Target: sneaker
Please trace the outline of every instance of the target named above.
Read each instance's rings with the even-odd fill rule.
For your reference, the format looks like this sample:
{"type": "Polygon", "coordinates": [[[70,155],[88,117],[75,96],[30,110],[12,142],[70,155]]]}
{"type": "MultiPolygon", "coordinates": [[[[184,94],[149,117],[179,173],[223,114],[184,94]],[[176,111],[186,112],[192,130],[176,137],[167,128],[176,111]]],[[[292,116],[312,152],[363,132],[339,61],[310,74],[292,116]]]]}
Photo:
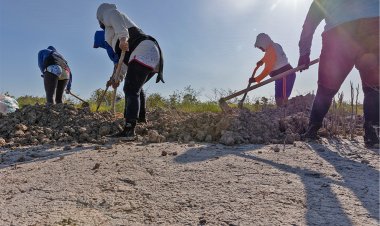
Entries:
{"type": "Polygon", "coordinates": [[[317,134],[318,131],[321,127],[321,125],[315,124],[310,124],[308,127],[307,131],[305,133],[301,135],[301,139],[304,140],[315,140],[319,138],[319,136],[317,134]]]}

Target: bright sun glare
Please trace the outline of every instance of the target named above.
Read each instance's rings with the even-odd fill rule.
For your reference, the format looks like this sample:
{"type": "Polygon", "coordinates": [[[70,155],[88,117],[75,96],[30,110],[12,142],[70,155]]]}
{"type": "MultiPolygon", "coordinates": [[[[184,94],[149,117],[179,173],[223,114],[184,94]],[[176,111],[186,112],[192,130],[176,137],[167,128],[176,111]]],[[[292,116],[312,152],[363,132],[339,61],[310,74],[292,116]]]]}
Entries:
{"type": "MultiPolygon", "coordinates": [[[[228,5],[236,10],[240,11],[244,11],[248,10],[256,5],[260,0],[223,0],[224,4],[228,5]]],[[[300,2],[306,0],[270,0],[272,1],[268,1],[271,5],[270,10],[274,10],[278,7],[284,7],[290,9],[297,9],[298,5],[303,3],[300,2]]]]}
{"type": "Polygon", "coordinates": [[[273,10],[279,6],[283,6],[293,9],[297,9],[298,5],[298,4],[300,0],[278,0],[274,2],[271,7],[271,10],[273,10]]]}

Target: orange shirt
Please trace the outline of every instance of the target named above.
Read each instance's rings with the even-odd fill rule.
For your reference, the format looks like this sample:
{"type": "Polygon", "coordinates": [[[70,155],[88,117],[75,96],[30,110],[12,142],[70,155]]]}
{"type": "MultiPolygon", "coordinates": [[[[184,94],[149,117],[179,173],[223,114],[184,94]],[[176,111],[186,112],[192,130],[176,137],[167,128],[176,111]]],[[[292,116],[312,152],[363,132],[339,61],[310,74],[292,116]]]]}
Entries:
{"type": "Polygon", "coordinates": [[[267,76],[272,72],[276,63],[277,57],[275,48],[273,45],[269,45],[271,46],[266,50],[264,57],[260,60],[263,62],[264,62],[265,66],[264,70],[261,73],[261,74],[256,77],[256,82],[260,82],[267,76]]]}

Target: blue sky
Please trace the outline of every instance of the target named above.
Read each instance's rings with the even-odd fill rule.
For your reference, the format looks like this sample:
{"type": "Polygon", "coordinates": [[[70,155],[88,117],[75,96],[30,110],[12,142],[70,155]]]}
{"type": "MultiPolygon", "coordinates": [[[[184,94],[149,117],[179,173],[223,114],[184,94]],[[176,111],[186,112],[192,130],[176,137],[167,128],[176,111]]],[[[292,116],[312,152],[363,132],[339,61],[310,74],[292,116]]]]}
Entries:
{"type": "MultiPolygon", "coordinates": [[[[257,34],[264,32],[270,35],[274,41],[282,45],[292,65],[296,66],[298,59],[298,42],[303,22],[312,0],[161,0],[157,1],[147,0],[121,0],[108,2],[116,4],[119,9],[130,17],[144,32],[153,36],[158,40],[164,53],[165,61],[164,73],[166,84],[157,84],[152,81],[144,85],[148,93],[159,93],[166,96],[189,85],[194,88],[201,91],[202,99],[207,100],[211,97],[213,88],[237,90],[245,88],[256,62],[261,59],[264,54],[253,46],[257,34]]],[[[37,63],[38,51],[50,45],[54,46],[68,61],[73,73],[72,91],[87,99],[96,88],[105,88],[105,83],[112,72],[113,66],[104,49],[92,49],[94,32],[99,29],[96,17],[97,6],[104,1],[92,0],[0,0],[0,93],[7,91],[16,96],[27,95],[44,96],[43,83],[37,63]]],[[[298,75],[292,96],[308,93],[317,88],[317,65],[308,70],[298,75]]],[[[318,28],[314,37],[311,58],[318,58],[321,47],[321,35],[324,25],[324,21],[318,28]]],[[[265,96],[274,97],[274,84],[270,84],[249,93],[251,97],[265,96]]],[[[341,88],[349,97],[349,80],[357,84],[361,81],[355,68],[341,88]]]]}

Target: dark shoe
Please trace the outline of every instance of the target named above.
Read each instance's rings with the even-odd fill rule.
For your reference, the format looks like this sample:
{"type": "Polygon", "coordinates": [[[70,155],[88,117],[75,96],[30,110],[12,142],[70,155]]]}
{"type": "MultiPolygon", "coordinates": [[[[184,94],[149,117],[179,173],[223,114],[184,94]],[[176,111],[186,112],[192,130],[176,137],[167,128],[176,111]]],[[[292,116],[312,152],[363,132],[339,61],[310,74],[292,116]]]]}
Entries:
{"type": "Polygon", "coordinates": [[[125,127],[124,127],[123,131],[117,133],[111,136],[111,138],[122,138],[127,140],[130,141],[136,140],[137,138],[135,131],[135,124],[130,123],[126,123],[125,127]]]}
{"type": "Polygon", "coordinates": [[[145,118],[139,118],[137,122],[140,123],[147,124],[147,119],[145,118]]]}
{"type": "Polygon", "coordinates": [[[320,124],[310,124],[308,127],[307,131],[305,133],[301,135],[301,139],[304,140],[315,140],[319,138],[317,134],[318,130],[322,127],[321,126],[320,124]]]}
{"type": "Polygon", "coordinates": [[[379,146],[379,127],[372,124],[372,122],[366,122],[364,125],[364,131],[365,133],[364,138],[365,146],[368,148],[378,148],[379,146]]]}

